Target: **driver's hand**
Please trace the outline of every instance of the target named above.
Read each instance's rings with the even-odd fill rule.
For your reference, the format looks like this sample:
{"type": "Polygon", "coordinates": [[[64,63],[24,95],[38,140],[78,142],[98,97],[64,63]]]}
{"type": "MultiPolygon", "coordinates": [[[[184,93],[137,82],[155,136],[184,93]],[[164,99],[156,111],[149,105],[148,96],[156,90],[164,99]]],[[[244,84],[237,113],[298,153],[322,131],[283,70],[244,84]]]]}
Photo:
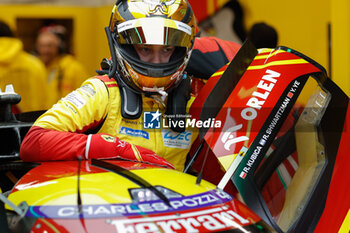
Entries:
{"type": "Polygon", "coordinates": [[[105,134],[96,134],[92,135],[87,159],[94,158],[120,158],[140,162],[155,164],[169,168],[174,169],[174,166],[163,158],[159,156],[153,151],[127,142],[115,137],[105,134]]]}
{"type": "Polygon", "coordinates": [[[151,150],[120,140],[119,141],[117,146],[117,150],[119,154],[117,157],[136,161],[149,163],[156,164],[170,168],[174,169],[174,166],[163,158],[159,156],[154,152],[151,150]]]}

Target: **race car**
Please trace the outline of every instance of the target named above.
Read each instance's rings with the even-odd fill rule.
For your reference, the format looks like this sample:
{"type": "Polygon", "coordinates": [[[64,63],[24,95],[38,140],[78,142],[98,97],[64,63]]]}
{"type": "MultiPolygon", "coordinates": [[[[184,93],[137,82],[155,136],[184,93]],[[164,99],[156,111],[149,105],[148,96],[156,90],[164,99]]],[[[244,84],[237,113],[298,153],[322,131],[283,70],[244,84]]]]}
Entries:
{"type": "Polygon", "coordinates": [[[0,138],[2,142],[0,160],[1,189],[0,224],[1,232],[193,232],[350,232],[350,200],[349,196],[350,180],[347,174],[350,159],[347,155],[350,136],[348,127],[350,118],[349,99],[327,76],[326,71],[316,62],[296,51],[285,47],[256,50],[248,40],[232,61],[212,76],[197,97],[190,112],[194,118],[206,122],[209,118],[221,123],[219,127],[203,127],[199,132],[201,145],[187,165],[185,171],[192,170],[189,174],[154,165],[117,159],[109,160],[86,160],[30,163],[21,161],[18,154],[21,141],[31,125],[40,112],[20,114],[16,116],[11,113],[11,105],[19,101],[18,96],[11,90],[0,94],[1,113],[0,138]],[[201,157],[213,154],[226,173],[216,184],[207,181],[211,163],[201,157]],[[238,194],[229,194],[222,190],[231,182],[235,185],[238,194]]]}
{"type": "Polygon", "coordinates": [[[212,129],[203,129],[200,133],[227,173],[217,186],[223,188],[228,181],[233,182],[245,204],[256,213],[278,232],[350,232],[350,178],[348,174],[350,158],[348,155],[350,147],[349,121],[350,117],[349,98],[327,75],[326,70],[315,61],[295,50],[285,47],[279,47],[275,49],[256,49],[247,41],[231,63],[214,74],[203,89],[202,98],[195,102],[196,108],[211,109],[211,111],[192,112],[193,116],[203,119],[212,118],[223,123],[222,128],[212,129]]]}

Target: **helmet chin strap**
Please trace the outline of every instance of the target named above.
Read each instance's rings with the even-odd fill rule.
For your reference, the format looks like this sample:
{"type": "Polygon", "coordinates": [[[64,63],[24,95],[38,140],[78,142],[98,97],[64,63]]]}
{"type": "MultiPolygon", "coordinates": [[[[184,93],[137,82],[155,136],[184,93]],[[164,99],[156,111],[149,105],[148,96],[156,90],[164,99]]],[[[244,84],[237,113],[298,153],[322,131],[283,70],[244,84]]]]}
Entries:
{"type": "Polygon", "coordinates": [[[158,91],[159,95],[158,94],[154,94],[150,95],[150,98],[154,99],[155,101],[161,105],[162,105],[163,108],[166,108],[166,106],[165,102],[166,98],[168,95],[168,93],[162,90],[160,90],[158,91]]]}
{"type": "Polygon", "coordinates": [[[153,87],[155,88],[145,88],[144,86],[143,90],[146,91],[150,92],[152,94],[145,94],[146,96],[151,98],[155,100],[158,103],[164,108],[166,108],[165,100],[168,95],[168,93],[161,88],[153,87]]]}

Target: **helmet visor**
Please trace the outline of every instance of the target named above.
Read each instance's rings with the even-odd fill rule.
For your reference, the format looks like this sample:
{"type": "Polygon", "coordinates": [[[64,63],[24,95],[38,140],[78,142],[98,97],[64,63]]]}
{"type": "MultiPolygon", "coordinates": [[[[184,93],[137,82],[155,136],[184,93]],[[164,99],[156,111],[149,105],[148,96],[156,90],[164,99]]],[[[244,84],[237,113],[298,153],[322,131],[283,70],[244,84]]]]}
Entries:
{"type": "Polygon", "coordinates": [[[174,20],[161,18],[162,17],[151,17],[147,18],[143,18],[130,20],[119,24],[117,28],[119,37],[117,40],[119,44],[139,44],[162,45],[167,45],[174,46],[187,47],[191,44],[191,40],[192,28],[186,24],[182,22],[174,20]]]}

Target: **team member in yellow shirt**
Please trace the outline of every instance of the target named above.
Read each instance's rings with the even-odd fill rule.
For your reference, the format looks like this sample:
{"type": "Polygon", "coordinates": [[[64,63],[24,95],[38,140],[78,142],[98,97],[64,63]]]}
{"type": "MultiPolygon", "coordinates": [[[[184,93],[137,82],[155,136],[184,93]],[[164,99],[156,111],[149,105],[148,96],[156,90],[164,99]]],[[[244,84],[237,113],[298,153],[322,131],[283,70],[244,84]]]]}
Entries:
{"type": "Polygon", "coordinates": [[[0,87],[3,92],[7,84],[12,84],[16,93],[20,95],[22,100],[20,102],[16,107],[18,112],[24,112],[38,110],[44,110],[48,108],[46,101],[47,95],[45,80],[46,76],[45,68],[42,62],[34,56],[29,54],[23,50],[23,43],[17,38],[15,38],[13,33],[9,26],[4,22],[0,22],[0,87]]]}
{"type": "Polygon", "coordinates": [[[47,72],[47,82],[49,93],[47,103],[51,106],[57,102],[60,98],[65,96],[72,91],[79,87],[83,81],[87,78],[87,73],[83,65],[79,62],[71,55],[67,53],[64,39],[66,34],[66,29],[60,25],[52,25],[41,28],[36,43],[36,51],[39,57],[45,65],[47,72]]]}

